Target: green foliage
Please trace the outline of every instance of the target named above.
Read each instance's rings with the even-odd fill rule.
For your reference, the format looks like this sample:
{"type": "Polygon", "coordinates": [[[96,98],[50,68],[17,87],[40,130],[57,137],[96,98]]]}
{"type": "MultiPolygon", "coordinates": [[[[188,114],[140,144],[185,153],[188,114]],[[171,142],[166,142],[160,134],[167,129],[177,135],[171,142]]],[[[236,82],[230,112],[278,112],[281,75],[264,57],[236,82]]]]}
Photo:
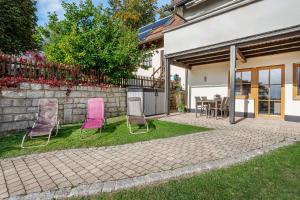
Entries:
{"type": "Polygon", "coordinates": [[[0,51],[1,51],[7,54],[18,54],[27,50],[32,50],[36,48],[36,44],[34,36],[35,34],[35,30],[37,19],[35,14],[36,10],[36,1],[30,0],[0,0],[0,51]]]}
{"type": "Polygon", "coordinates": [[[160,19],[164,18],[172,14],[172,11],[168,10],[170,9],[166,9],[171,5],[168,4],[164,4],[166,5],[162,5],[158,10],[158,12],[157,10],[160,19]]]}
{"type": "Polygon", "coordinates": [[[109,0],[109,4],[113,13],[114,13],[114,16],[120,19],[125,22],[125,24],[133,29],[138,29],[143,26],[155,21],[155,17],[157,8],[157,0],[109,0]]]}
{"type": "Polygon", "coordinates": [[[45,52],[47,60],[57,62],[68,64],[82,65],[84,69],[91,68],[99,70],[101,74],[109,75],[112,79],[131,76],[143,59],[145,53],[139,49],[139,43],[136,31],[132,31],[129,27],[125,26],[123,22],[117,18],[111,17],[112,13],[107,9],[103,9],[102,5],[94,6],[91,0],[81,1],[79,5],[72,3],[67,3],[63,2],[63,7],[65,11],[65,18],[59,21],[55,13],[49,14],[49,22],[47,26],[40,30],[44,43],[43,49],[45,52]]]}

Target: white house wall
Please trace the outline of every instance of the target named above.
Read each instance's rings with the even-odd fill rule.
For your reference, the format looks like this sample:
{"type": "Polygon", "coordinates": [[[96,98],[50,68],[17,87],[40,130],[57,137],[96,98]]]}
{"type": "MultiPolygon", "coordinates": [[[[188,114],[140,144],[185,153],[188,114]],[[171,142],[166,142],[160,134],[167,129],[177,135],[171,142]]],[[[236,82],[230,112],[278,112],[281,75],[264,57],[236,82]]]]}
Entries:
{"type": "MultiPolygon", "coordinates": [[[[228,83],[229,61],[220,63],[198,66],[192,68],[189,74],[190,99],[190,103],[189,107],[194,110],[195,106],[195,96],[206,96],[211,99],[215,94],[219,94],[223,96],[228,96],[228,83]],[[206,75],[207,82],[203,81],[206,75]]],[[[300,51],[296,52],[267,56],[248,59],[246,63],[242,63],[238,62],[238,69],[259,67],[279,65],[285,65],[285,116],[300,116],[300,100],[293,100],[293,63],[300,63],[300,51]]],[[[243,112],[254,113],[255,105],[254,99],[245,100],[241,99],[236,99],[236,112],[243,112]]]]}
{"type": "Polygon", "coordinates": [[[213,98],[214,94],[218,94],[222,96],[228,96],[228,77],[229,63],[227,62],[225,63],[210,64],[208,65],[196,66],[192,68],[189,74],[189,82],[191,98],[190,101],[191,103],[190,108],[193,109],[195,108],[195,97],[198,96],[206,96],[209,98],[213,98]],[[206,80],[205,82],[205,78],[206,76],[206,80]]]}
{"type": "Polygon", "coordinates": [[[300,6],[300,0],[261,0],[216,16],[208,18],[190,25],[179,28],[165,33],[164,40],[165,54],[170,54],[183,51],[206,46],[220,43],[263,33],[299,25],[300,14],[299,10],[300,6]]]}
{"type": "MultiPolygon", "coordinates": [[[[162,55],[161,55],[163,48],[159,48],[159,49],[154,50],[154,53],[152,57],[152,67],[148,68],[147,70],[145,69],[139,68],[136,73],[136,75],[150,77],[153,73],[155,71],[161,66],[161,61],[162,55]]],[[[181,84],[184,89],[185,87],[185,69],[172,65],[171,64],[171,68],[170,73],[172,77],[176,74],[178,74],[181,79],[181,84]]],[[[158,78],[160,74],[161,73],[156,73],[154,78],[158,78]]]]}
{"type": "MultiPolygon", "coordinates": [[[[160,49],[155,49],[153,53],[154,53],[152,57],[152,67],[151,67],[146,70],[141,68],[140,67],[136,73],[137,75],[142,76],[150,77],[156,69],[157,70],[161,65],[161,51],[164,49],[162,48],[158,48],[160,49]]],[[[159,73],[154,77],[158,78],[159,74],[159,73]]]]}

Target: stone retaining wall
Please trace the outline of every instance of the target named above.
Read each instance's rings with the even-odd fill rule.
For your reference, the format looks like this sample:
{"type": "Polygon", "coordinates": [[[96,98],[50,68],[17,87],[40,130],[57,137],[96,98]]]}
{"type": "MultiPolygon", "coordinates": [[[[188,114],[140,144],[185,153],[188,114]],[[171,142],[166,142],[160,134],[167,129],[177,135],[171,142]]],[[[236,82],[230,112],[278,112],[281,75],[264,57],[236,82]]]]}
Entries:
{"type": "Polygon", "coordinates": [[[100,97],[105,99],[105,109],[107,117],[122,115],[126,113],[126,89],[122,88],[106,88],[77,86],[71,89],[71,93],[67,97],[67,87],[62,87],[52,88],[47,85],[37,84],[21,83],[18,88],[8,89],[2,89],[0,96],[0,135],[9,131],[26,129],[32,125],[36,117],[38,100],[42,98],[57,98],[59,102],[59,118],[63,124],[83,122],[86,112],[86,105],[88,98],[100,97]]]}

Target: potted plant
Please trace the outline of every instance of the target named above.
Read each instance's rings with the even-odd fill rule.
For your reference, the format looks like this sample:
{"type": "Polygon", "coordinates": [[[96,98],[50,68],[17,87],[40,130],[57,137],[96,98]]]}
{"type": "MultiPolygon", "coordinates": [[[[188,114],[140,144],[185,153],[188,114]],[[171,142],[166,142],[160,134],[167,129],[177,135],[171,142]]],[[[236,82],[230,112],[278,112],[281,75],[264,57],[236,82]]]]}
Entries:
{"type": "Polygon", "coordinates": [[[186,105],[183,103],[179,103],[177,106],[177,108],[178,112],[182,112],[182,113],[186,111],[186,105]]]}

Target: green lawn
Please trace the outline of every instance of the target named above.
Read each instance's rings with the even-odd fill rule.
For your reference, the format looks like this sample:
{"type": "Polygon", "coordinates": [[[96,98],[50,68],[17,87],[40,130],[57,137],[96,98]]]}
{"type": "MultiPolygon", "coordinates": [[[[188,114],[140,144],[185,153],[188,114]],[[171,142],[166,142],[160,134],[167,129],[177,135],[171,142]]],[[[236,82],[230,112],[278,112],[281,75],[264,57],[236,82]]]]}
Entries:
{"type": "Polygon", "coordinates": [[[251,160],[243,164],[234,166],[226,169],[214,170],[207,173],[189,178],[185,178],[168,182],[168,183],[122,191],[114,193],[100,195],[96,197],[82,198],[83,199],[96,199],[141,200],[174,200],[178,199],[182,200],[203,199],[226,199],[230,200],[235,199],[282,199],[291,200],[300,199],[300,142],[295,145],[277,150],[269,154],[251,160]]]}
{"type": "MultiPolygon", "coordinates": [[[[150,140],[153,139],[164,138],[210,130],[205,128],[193,126],[155,120],[148,121],[150,130],[149,133],[137,135],[130,135],[126,123],[125,117],[114,118],[108,119],[108,123],[100,136],[99,131],[93,130],[86,132],[87,137],[83,140],[80,139],[80,128],[81,124],[71,125],[66,125],[61,128],[58,136],[52,137],[48,146],[38,148],[22,149],[20,147],[21,142],[24,132],[21,132],[0,138],[0,158],[11,157],[22,155],[58,150],[74,148],[80,148],[93,147],[108,146],[124,144],[150,140]]],[[[26,146],[31,145],[36,145],[47,140],[37,140],[26,141],[26,146]]],[[[134,127],[134,129],[143,129],[143,127],[134,127]]]]}

